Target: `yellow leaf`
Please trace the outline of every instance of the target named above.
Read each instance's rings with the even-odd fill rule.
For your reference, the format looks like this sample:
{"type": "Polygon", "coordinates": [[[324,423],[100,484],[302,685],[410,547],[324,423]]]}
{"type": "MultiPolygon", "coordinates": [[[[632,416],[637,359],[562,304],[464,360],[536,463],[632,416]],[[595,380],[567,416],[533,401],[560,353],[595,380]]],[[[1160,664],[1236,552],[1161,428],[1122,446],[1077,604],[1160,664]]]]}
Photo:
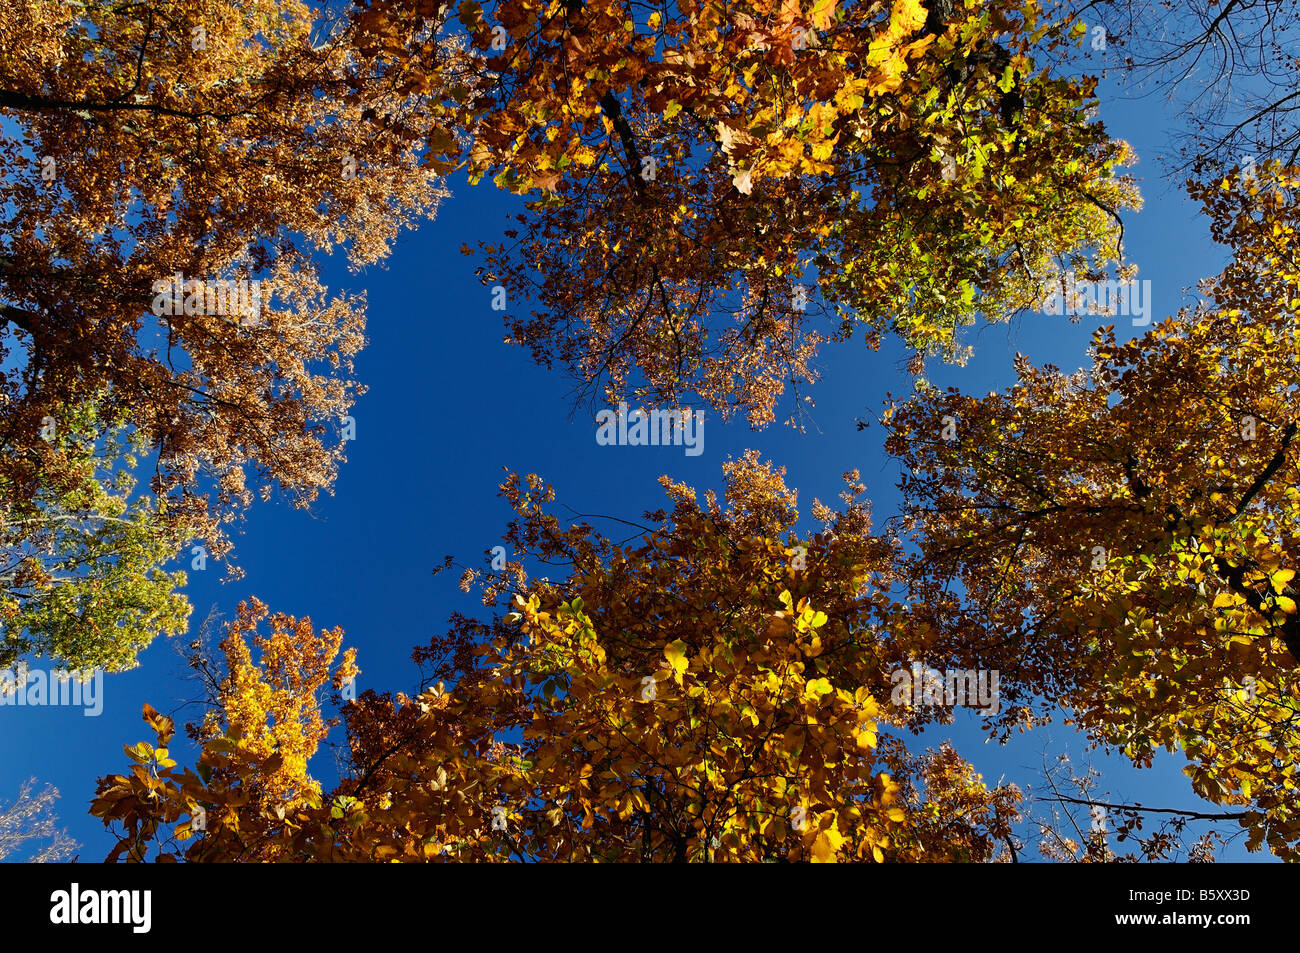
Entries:
{"type": "Polygon", "coordinates": [[[810,18],[815,29],[822,30],[828,29],[831,25],[835,6],[835,0],[815,0],[810,13],[810,18]]]}
{"type": "Polygon", "coordinates": [[[665,646],[664,655],[672,667],[674,680],[678,685],[682,684],[683,676],[690,664],[686,656],[687,646],[679,639],[665,646]]]}
{"type": "Polygon", "coordinates": [[[926,9],[919,0],[896,0],[891,9],[889,32],[899,36],[907,36],[920,29],[928,18],[926,9]]]}
{"type": "Polygon", "coordinates": [[[806,699],[817,700],[833,691],[832,687],[828,679],[824,678],[819,678],[808,682],[805,687],[804,694],[806,699]]]}
{"type": "Polygon", "coordinates": [[[812,149],[812,155],[814,159],[821,161],[830,159],[834,149],[834,141],[823,141],[813,144],[812,149]]]}
{"type": "Polygon", "coordinates": [[[812,863],[837,863],[837,854],[840,846],[845,842],[846,838],[838,832],[837,828],[833,827],[819,832],[813,846],[812,853],[812,863]]]}

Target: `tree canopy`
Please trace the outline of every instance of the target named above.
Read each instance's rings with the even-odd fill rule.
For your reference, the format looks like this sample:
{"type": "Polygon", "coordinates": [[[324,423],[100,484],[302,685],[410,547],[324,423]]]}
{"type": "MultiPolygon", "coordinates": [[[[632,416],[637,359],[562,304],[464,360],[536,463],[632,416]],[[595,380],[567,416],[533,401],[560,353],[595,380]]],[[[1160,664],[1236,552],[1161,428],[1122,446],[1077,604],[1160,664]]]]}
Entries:
{"type": "MultiPolygon", "coordinates": [[[[131,766],[100,779],[91,810],[115,835],[110,861],[1017,861],[1016,826],[1039,823],[1018,784],[988,784],[955,745],[920,748],[915,735],[974,707],[982,731],[998,741],[1063,714],[1088,742],[1148,767],[1161,749],[1182,752],[1191,790],[1244,830],[1249,849],[1300,858],[1296,755],[1300,747],[1300,471],[1297,63],[1285,7],[1229,0],[1186,7],[1113,0],[1047,6],[1036,0],[455,0],[11,0],[0,24],[0,669],[41,657],[69,669],[130,670],[155,637],[185,633],[191,609],[175,559],[190,548],[226,560],[235,524],[259,498],[307,506],[335,486],[361,381],[354,363],[366,342],[366,296],[326,286],[330,255],[355,272],[387,260],[400,234],[433,218],[453,176],[511,195],[519,210],[498,237],[461,247],[505,318],[506,340],[575,382],[580,401],[677,409],[692,400],[759,430],[810,397],[826,344],[901,345],[910,393],[882,409],[886,454],[901,464],[902,511],[876,524],[861,471],[848,471],[837,506],[814,501],[804,522],[783,469],[751,450],[723,463],[717,493],[661,477],[668,504],[607,534],[588,516],[562,521],[543,477],[511,473],[499,488],[513,515],[491,570],[464,569],[461,588],[482,593],[483,618],[459,613],[412,656],[423,690],[357,692],[358,659],[342,633],[247,598],[213,653],[194,641],[189,661],[206,690],[206,715],[187,727],[193,763],[173,752],[176,719],[145,706],[152,737],[125,748],[131,766]],[[1209,58],[1217,65],[1207,92],[1190,100],[1178,171],[1229,261],[1190,305],[1130,340],[1103,325],[1079,371],[1016,358],[1011,386],[979,397],[928,383],[927,361],[966,362],[972,328],[1034,313],[1065,279],[1121,290],[1138,272],[1125,247],[1125,218],[1142,207],[1130,146],[1106,129],[1095,70],[1118,61],[1130,78],[1190,75],[1209,58]],[[337,726],[346,738],[337,781],[317,768],[337,726]],[[1138,46],[1169,15],[1161,44],[1138,46]],[[1244,100],[1227,95],[1250,72],[1244,100]]],[[[1176,850],[1168,831],[1136,835],[1141,805],[1119,806],[1136,855],[1044,826],[1050,860],[1158,859],[1176,850]]],[[[31,822],[51,801],[24,789],[10,819],[31,822]]]]}
{"type": "Polygon", "coordinates": [[[1120,171],[1133,157],[1092,115],[1095,83],[1037,66],[1034,55],[1067,41],[1035,3],[839,3],[670,4],[644,16],[621,3],[554,3],[500,2],[493,27],[473,2],[459,8],[494,78],[475,104],[483,110],[468,161],[474,175],[496,172],[496,183],[537,196],[507,239],[482,248],[484,283],[500,282],[511,299],[510,340],[530,348],[539,361],[568,368],[585,392],[615,401],[625,396],[673,405],[695,393],[726,414],[742,411],[752,425],[768,423],[782,391],[816,380],[815,357],[823,343],[891,331],[919,353],[963,359],[957,331],[977,318],[999,322],[1039,303],[1044,285],[1065,268],[1096,275],[1122,260],[1120,214],[1140,204],[1133,180],[1120,171]],[[527,318],[518,311],[525,300],[537,303],[527,318]]]}
{"type": "MultiPolygon", "coordinates": [[[[292,648],[277,641],[296,624],[282,621],[254,668],[243,639],[245,621],[266,609],[246,606],[223,644],[227,666],[196,770],[179,770],[167,752],[173,722],[147,710],[158,739],[127,750],[143,770],[102,778],[92,813],[125,829],[114,855],[197,860],[449,860],[686,861],[987,860],[999,849],[1021,794],[1012,786],[990,789],[953,749],[913,753],[885,728],[912,720],[910,709],[889,707],[888,659],[906,650],[883,635],[893,546],[874,535],[853,473],[842,512],[814,506],[827,531],[801,543],[791,532],[798,512],[780,474],[751,455],[726,466],[726,503],[663,480],[674,509],[656,514],[638,546],[619,545],[584,525],[563,529],[546,508],[554,493],[537,478],[507,480],[501,490],[518,515],[504,539],[522,557],[570,566],[565,582],[529,581],[519,560],[485,582],[485,601],[500,599],[513,611],[484,623],[464,618],[413,656],[440,680],[415,697],[366,692],[344,709],[351,771],[333,793],[287,782],[320,739],[317,699],[339,634],[310,635],[310,622],[298,623],[292,648]],[[295,652],[314,660],[295,684],[286,679],[295,652]]],[[[334,675],[337,688],[351,659],[334,675]]]]}
{"type": "Polygon", "coordinates": [[[1119,345],[1110,326],[1095,334],[1092,369],[1072,374],[1019,362],[1016,386],[983,398],[929,390],[887,412],[891,450],[906,464],[907,524],[919,546],[911,563],[914,595],[929,606],[938,622],[931,655],[998,666],[1031,695],[1065,704],[1092,735],[1149,765],[1154,748],[1182,749],[1194,791],[1214,803],[1248,805],[1251,842],[1292,858],[1300,837],[1295,756],[1300,714],[1300,619],[1296,599],[1297,461],[1297,284],[1295,172],[1274,164],[1255,182],[1233,177],[1193,190],[1210,218],[1213,235],[1233,248],[1232,263],[1204,286],[1205,301],[1157,325],[1140,339],[1119,345]],[[944,420],[955,421],[952,439],[944,439],[944,420]]]}
{"type": "Polygon", "coordinates": [[[410,96],[393,91],[381,62],[360,55],[348,22],[302,2],[55,3],[20,0],[0,12],[0,61],[6,81],[0,91],[3,221],[0,227],[0,313],[9,329],[1,389],[16,486],[38,462],[43,420],[94,395],[110,414],[125,413],[156,454],[155,494],[177,497],[216,553],[225,550],[217,527],[231,513],[279,485],[304,503],[331,484],[342,456],[338,426],[358,392],[351,361],[364,342],[363,299],[330,294],[321,282],[318,255],[342,244],[356,267],[387,255],[398,230],[432,214],[443,192],[436,176],[419,162],[422,125],[410,96]],[[225,282],[242,282],[247,297],[236,308],[217,300],[225,282]]]}

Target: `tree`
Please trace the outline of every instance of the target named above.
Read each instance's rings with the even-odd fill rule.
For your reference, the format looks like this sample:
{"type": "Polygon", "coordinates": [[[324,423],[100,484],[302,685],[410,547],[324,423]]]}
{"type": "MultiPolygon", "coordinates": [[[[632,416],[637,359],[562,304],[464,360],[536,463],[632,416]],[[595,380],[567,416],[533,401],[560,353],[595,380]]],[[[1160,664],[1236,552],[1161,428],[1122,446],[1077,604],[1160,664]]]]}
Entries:
{"type": "MultiPolygon", "coordinates": [[[[482,280],[508,294],[510,339],[574,374],[585,392],[675,404],[695,392],[724,413],[742,410],[755,425],[772,421],[778,395],[815,378],[813,357],[824,342],[892,329],[920,353],[962,358],[956,332],[979,316],[998,321],[1039,302],[1043,283],[1064,267],[1093,272],[1121,258],[1119,214],[1139,204],[1133,180],[1118,173],[1132,154],[1087,116],[1095,81],[1050,75],[1034,65],[1051,25],[1034,3],[811,2],[671,3],[646,13],[623,1],[501,0],[490,10],[465,0],[457,14],[483,58],[483,80],[449,89],[443,108],[474,134],[466,159],[473,180],[484,176],[531,199],[518,227],[483,248],[482,280]]],[[[368,6],[361,44],[394,57],[410,55],[413,37],[433,36],[444,7],[397,0],[368,6]]],[[[456,142],[439,126],[430,140],[430,151],[456,159],[456,142]]]]}
{"type": "Polygon", "coordinates": [[[25,859],[28,863],[54,863],[75,860],[74,855],[79,845],[61,829],[56,828],[57,818],[53,812],[53,805],[59,796],[57,788],[47,783],[39,793],[32,794],[37,781],[33,778],[21,783],[18,797],[13,804],[0,812],[0,860],[10,859],[19,849],[35,847],[42,842],[49,841],[25,859]]]}
{"type": "Polygon", "coordinates": [[[399,229],[433,212],[442,193],[434,173],[419,163],[427,128],[414,93],[393,90],[384,63],[357,53],[351,23],[312,3],[179,1],[136,4],[19,0],[0,11],[0,114],[6,118],[1,136],[0,313],[9,328],[1,383],[11,488],[31,486],[42,458],[40,439],[44,419],[95,394],[110,417],[124,412],[158,455],[152,491],[209,523],[199,528],[215,553],[224,550],[217,527],[231,512],[278,485],[303,504],[330,485],[343,450],[333,431],[358,392],[350,363],[363,342],[363,298],[329,295],[319,280],[315,253],[343,244],[354,267],[382,259],[399,229]]]}
{"type": "Polygon", "coordinates": [[[1124,80],[1149,94],[1157,92],[1178,105],[1189,127],[1179,134],[1180,171],[1195,169],[1203,174],[1275,160],[1294,166],[1300,157],[1300,97],[1295,88],[1300,63],[1293,48],[1300,18],[1292,4],[1256,3],[1243,0],[1195,0],[1177,5],[1126,0],[1090,0],[1075,5],[1077,16],[1088,19],[1080,28],[1101,39],[1100,47],[1122,65],[1124,80]]]}
{"type": "MultiPolygon", "coordinates": [[[[1092,737],[1147,765],[1157,747],[1183,750],[1194,791],[1214,803],[1243,806],[1249,846],[1293,859],[1300,841],[1296,765],[1300,713],[1297,507],[1298,341],[1297,172],[1273,163],[1251,181],[1238,174],[1190,189],[1207,210],[1214,238],[1233,247],[1232,261],[1218,277],[1202,284],[1205,301],[1122,345],[1108,326],[1095,334],[1092,369],[1071,375],[1018,360],[1016,386],[980,399],[932,388],[887,412],[889,450],[905,464],[906,524],[915,534],[911,596],[931,630],[929,653],[954,664],[969,658],[1002,668],[1004,689],[1064,705],[1092,737]],[[944,420],[954,421],[953,439],[943,438],[944,420]]],[[[1028,705],[1004,712],[1006,721],[1030,721],[1028,705]]]]}
{"type": "Polygon", "coordinates": [[[186,521],[149,496],[132,496],[136,482],[132,472],[143,442],[122,417],[106,420],[96,402],[88,401],[60,413],[41,446],[33,485],[14,486],[11,473],[0,471],[0,621],[0,667],[9,668],[26,656],[42,656],[64,669],[117,671],[134,667],[137,656],[158,633],[175,634],[185,628],[191,605],[178,590],[186,583],[186,574],[163,569],[189,537],[186,521]]]}
{"type": "Polygon", "coordinates": [[[1102,788],[1102,772],[1088,762],[1085,771],[1077,772],[1068,752],[1058,750],[1050,755],[1044,750],[1040,789],[1044,792],[1027,798],[1020,829],[1027,829],[1027,836],[1017,845],[1013,834],[1008,845],[1017,854],[1033,846],[1041,858],[1055,862],[1108,863],[1163,862],[1214,863],[1217,850],[1235,837],[1244,838],[1245,832],[1236,824],[1246,812],[1216,812],[1128,803],[1102,788]],[[1225,834],[1223,825],[1238,826],[1236,834],[1225,834]]]}
{"type": "MultiPolygon", "coordinates": [[[[203,667],[213,689],[213,709],[200,724],[188,726],[190,736],[204,745],[198,771],[177,772],[167,748],[174,734],[174,720],[145,705],[144,718],[157,732],[158,747],[143,742],[125,749],[135,764],[130,774],[102,778],[90,811],[107,825],[122,822],[128,830],[108,858],[141,861],[163,824],[174,826],[169,835],[183,840],[198,836],[189,852],[189,860],[274,860],[289,853],[291,836],[275,844],[266,835],[269,825],[285,836],[298,811],[321,805],[320,785],[307,773],[307,763],[334,723],[321,716],[319,692],[332,686],[336,697],[356,675],[355,650],[347,650],[335,666],[343,636],[341,629],[315,632],[309,619],[300,620],[278,612],[269,617],[270,635],[258,631],[270,611],[256,599],[241,604],[220,645],[225,662],[221,671],[206,668],[203,658],[194,656],[194,667],[203,667]]],[[[176,859],[165,852],[159,859],[176,859]]]]}
{"type": "MultiPolygon", "coordinates": [[[[890,610],[879,576],[890,572],[892,545],[874,536],[852,473],[843,512],[813,506],[827,532],[801,542],[792,532],[798,513],[780,474],[750,455],[726,466],[726,505],[663,479],[674,510],[655,513],[636,547],[606,539],[586,523],[563,529],[545,509],[553,494],[539,479],[511,477],[501,488],[518,515],[505,537],[521,558],[487,580],[483,595],[490,604],[516,586],[512,613],[485,623],[462,618],[414,656],[444,681],[413,697],[366,692],[345,710],[352,769],[330,796],[267,795],[288,761],[266,760],[245,741],[264,730],[265,704],[247,702],[243,684],[261,685],[258,675],[232,680],[222,706],[224,735],[208,732],[197,772],[176,770],[166,751],[173,724],[149,710],[159,747],[143,742],[128,751],[141,768],[102,779],[92,814],[126,827],[114,854],[143,860],[154,841],[163,858],[339,860],[982,860],[991,858],[1016,815],[1015,787],[991,789],[950,748],[913,756],[899,738],[881,737],[886,724],[908,724],[913,712],[889,705],[888,648],[874,625],[890,610]],[[567,566],[565,582],[527,581],[523,558],[567,566]],[[199,804],[206,808],[204,830],[196,835],[192,819],[199,804]]],[[[316,737],[296,714],[287,719],[293,739],[316,737]]],[[[298,692],[311,708],[319,675],[298,692]]]]}

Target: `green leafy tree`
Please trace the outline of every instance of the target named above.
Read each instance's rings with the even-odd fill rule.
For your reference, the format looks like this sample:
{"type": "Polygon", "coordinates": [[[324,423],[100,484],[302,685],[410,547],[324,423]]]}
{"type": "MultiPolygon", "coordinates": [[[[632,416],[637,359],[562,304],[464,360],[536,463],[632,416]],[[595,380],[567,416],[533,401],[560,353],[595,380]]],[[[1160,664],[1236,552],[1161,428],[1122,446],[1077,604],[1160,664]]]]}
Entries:
{"type": "Polygon", "coordinates": [[[131,435],[123,419],[101,419],[97,405],[87,402],[65,412],[52,424],[34,484],[19,490],[0,477],[0,616],[3,620],[0,664],[11,665],[24,656],[40,656],[63,668],[117,671],[134,667],[137,656],[158,633],[174,634],[184,631],[191,607],[177,590],[187,582],[185,572],[164,569],[185,541],[186,522],[168,511],[165,502],[134,493],[136,482],[132,472],[144,447],[139,433],[131,435]]]}

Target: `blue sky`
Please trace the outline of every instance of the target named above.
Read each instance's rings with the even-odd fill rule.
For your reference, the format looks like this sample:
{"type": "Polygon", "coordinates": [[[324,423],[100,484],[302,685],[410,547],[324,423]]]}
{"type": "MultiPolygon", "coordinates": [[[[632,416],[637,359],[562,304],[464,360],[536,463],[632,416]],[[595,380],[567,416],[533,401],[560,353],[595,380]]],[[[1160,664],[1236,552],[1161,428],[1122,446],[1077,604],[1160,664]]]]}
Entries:
{"type": "MultiPolygon", "coordinates": [[[[569,380],[535,366],[525,350],[503,345],[504,325],[460,246],[498,238],[517,202],[486,184],[472,187],[456,179],[436,220],[402,239],[385,265],[349,275],[336,260],[326,276],[334,289],[368,291],[370,344],[358,359],[358,376],[370,389],[355,408],[356,436],[334,492],[306,513],[275,503],[254,506],[235,547],[246,578],[225,585],[216,566],[189,575],[196,627],[214,606],[228,619],[240,600],[254,594],[276,610],[311,617],[318,628],[340,625],[359,652],[360,688],[410,691],[419,687],[409,650],[443,629],[450,612],[480,610],[476,598],[458,593],[455,573],[431,574],[447,553],[463,564],[483,565],[511,514],[495,490],[506,469],[539,473],[556,487],[558,502],[580,511],[635,519],[665,500],[656,480],[663,473],[702,489],[719,484],[720,463],[752,447],[786,470],[806,516],[813,498],[834,502],[845,470],[860,469],[879,524],[898,510],[898,466],[882,453],[880,427],[858,431],[854,419],[879,412],[887,395],[911,391],[903,350],[892,342],[872,353],[857,340],[825,350],[808,429],[801,434],[778,424],[756,433],[741,420],[724,425],[709,411],[702,454],[689,458],[680,447],[601,447],[587,409],[572,410],[569,380]]],[[[142,656],[140,668],[106,679],[104,714],[90,719],[74,708],[6,708],[0,738],[0,801],[10,800],[28,775],[60,788],[60,821],[82,845],[81,859],[98,862],[112,848],[113,838],[85,812],[98,776],[126,768],[122,746],[150,736],[138,713],[145,702],[184,721],[198,710],[180,706],[199,694],[173,644],[161,638],[142,656]]],[[[1153,289],[1155,321],[1191,302],[1197,280],[1220,270],[1227,251],[1213,244],[1198,211],[1163,174],[1155,157],[1166,151],[1179,117],[1159,98],[1129,100],[1103,94],[1101,115],[1114,135],[1128,140],[1137,151],[1146,208],[1126,217],[1126,248],[1153,289]]],[[[976,354],[965,368],[932,365],[927,375],[936,385],[981,394],[1010,384],[1015,353],[1070,369],[1084,365],[1091,331],[1113,320],[1120,335],[1133,331],[1126,318],[1086,318],[1079,323],[1042,314],[967,332],[976,354]]],[[[925,733],[927,745],[950,737],[991,783],[1004,778],[1037,787],[1043,756],[1083,755],[1086,742],[1060,722],[1000,745],[986,742],[972,719],[925,733]]],[[[1093,757],[1114,800],[1213,810],[1191,795],[1180,755],[1163,755],[1149,771],[1098,754],[1093,757]]],[[[327,785],[334,776],[328,751],[314,766],[327,785]]],[[[1223,857],[1255,860],[1236,841],[1223,857]]],[[[184,764],[193,755],[179,735],[175,754],[184,764]]]]}

